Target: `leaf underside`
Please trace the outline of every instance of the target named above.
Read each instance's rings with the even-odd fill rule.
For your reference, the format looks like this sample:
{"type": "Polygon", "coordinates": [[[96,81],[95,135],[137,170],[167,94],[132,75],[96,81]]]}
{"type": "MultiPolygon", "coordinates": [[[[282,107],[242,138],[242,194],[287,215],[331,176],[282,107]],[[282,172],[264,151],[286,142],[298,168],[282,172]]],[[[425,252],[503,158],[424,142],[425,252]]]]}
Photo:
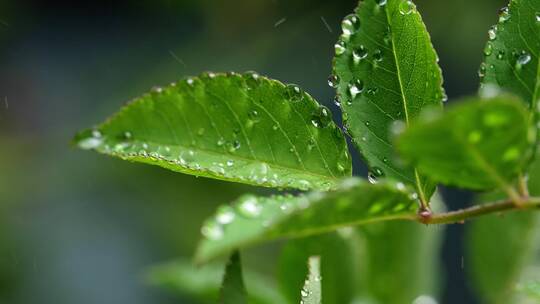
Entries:
{"type": "Polygon", "coordinates": [[[165,88],[158,88],[123,107],[121,111],[93,130],[85,130],[77,135],[75,141],[79,147],[133,161],[156,165],[178,172],[262,186],[290,188],[327,190],[332,188],[340,177],[351,176],[351,162],[344,137],[340,129],[333,122],[329,110],[321,106],[310,96],[294,85],[286,85],[253,73],[239,74],[234,73],[226,74],[205,73],[199,77],[184,79],[165,88]]]}
{"type": "Polygon", "coordinates": [[[219,208],[215,216],[205,222],[202,231],[205,237],[199,245],[196,256],[196,261],[201,263],[239,248],[258,243],[275,239],[307,236],[335,230],[342,227],[385,220],[402,219],[410,219],[414,218],[417,205],[413,195],[405,189],[402,183],[384,182],[376,184],[371,184],[364,180],[354,178],[346,180],[336,191],[322,193],[316,192],[307,195],[291,196],[256,197],[251,195],[247,195],[241,198],[231,206],[225,205],[219,208]]]}
{"type": "Polygon", "coordinates": [[[394,0],[383,1],[367,0],[361,2],[353,15],[347,16],[342,23],[343,34],[336,45],[336,55],[334,59],[334,72],[338,94],[348,132],[370,167],[371,172],[375,177],[386,176],[414,186],[423,201],[428,201],[435,189],[435,184],[422,177],[414,168],[404,168],[395,157],[395,148],[391,139],[391,130],[404,124],[408,126],[423,108],[431,106],[440,107],[445,96],[442,86],[442,78],[440,69],[437,63],[437,56],[432,46],[429,35],[423,23],[420,15],[411,1],[394,0]]]}
{"type": "Polygon", "coordinates": [[[431,178],[442,183],[478,190],[494,188],[508,188],[516,176],[524,166],[530,154],[530,147],[531,141],[526,120],[527,113],[520,101],[507,95],[487,100],[483,100],[475,98],[465,99],[449,109],[446,113],[425,113],[418,122],[399,137],[398,144],[400,152],[431,178]]]}

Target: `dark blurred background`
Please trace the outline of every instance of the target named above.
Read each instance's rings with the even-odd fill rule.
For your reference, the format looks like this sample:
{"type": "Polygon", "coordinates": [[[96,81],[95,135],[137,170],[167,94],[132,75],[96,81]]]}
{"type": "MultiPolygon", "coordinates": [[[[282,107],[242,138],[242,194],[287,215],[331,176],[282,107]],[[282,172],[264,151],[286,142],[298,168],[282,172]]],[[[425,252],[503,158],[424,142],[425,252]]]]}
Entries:
{"type": "MultiPolygon", "coordinates": [[[[240,185],[176,174],[156,167],[133,164],[70,148],[69,143],[75,131],[101,121],[124,103],[156,85],[163,85],[187,75],[196,75],[203,71],[240,71],[253,70],[285,82],[298,84],[331,108],[337,120],[340,112],[332,103],[333,91],[327,84],[334,44],[340,32],[341,19],[355,8],[356,1],[290,0],[219,0],[60,1],[0,0],[0,303],[21,304],[186,303],[144,283],[141,275],[146,267],[181,256],[190,257],[198,239],[200,223],[220,204],[230,201],[242,193],[268,191],[240,185]]],[[[449,99],[475,92],[478,86],[477,72],[489,26],[496,22],[498,9],[506,2],[498,0],[416,0],[417,5],[431,34],[433,43],[439,54],[449,99]]],[[[441,297],[443,303],[476,303],[464,280],[462,261],[462,225],[447,227],[442,256],[446,278],[441,297]]],[[[451,210],[469,203],[471,194],[445,189],[443,193],[451,210]]],[[[275,256],[275,250],[271,246],[255,249],[259,268],[272,268],[271,264],[259,263],[264,256],[275,256]]],[[[365,167],[357,160],[354,174],[366,175],[365,167]]]]}

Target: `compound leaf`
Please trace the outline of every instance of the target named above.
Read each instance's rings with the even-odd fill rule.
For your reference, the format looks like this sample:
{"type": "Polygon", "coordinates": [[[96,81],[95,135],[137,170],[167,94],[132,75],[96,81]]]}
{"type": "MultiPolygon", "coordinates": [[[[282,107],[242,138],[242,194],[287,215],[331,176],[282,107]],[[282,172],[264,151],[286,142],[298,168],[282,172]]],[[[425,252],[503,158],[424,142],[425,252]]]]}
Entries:
{"type": "Polygon", "coordinates": [[[293,195],[265,197],[260,198],[250,195],[243,196],[232,206],[226,205],[221,207],[215,216],[208,220],[202,228],[202,232],[205,237],[200,243],[196,256],[196,261],[203,262],[220,255],[248,245],[281,238],[307,236],[335,230],[341,227],[386,220],[399,219],[415,219],[417,206],[414,195],[409,192],[402,183],[386,182],[371,184],[364,180],[352,178],[342,183],[338,190],[330,192],[314,192],[306,195],[292,196],[293,195]]]}
{"type": "Polygon", "coordinates": [[[219,74],[207,73],[195,78],[189,78],[164,88],[158,88],[127,105],[118,113],[94,129],[79,133],[75,140],[79,147],[96,151],[128,160],[156,165],[178,172],[261,186],[327,190],[333,187],[339,178],[351,175],[351,163],[344,137],[332,120],[329,110],[321,106],[310,96],[294,85],[286,86],[279,82],[252,73],[244,74],[219,74]]]}
{"type": "Polygon", "coordinates": [[[348,132],[368,164],[374,176],[386,176],[414,186],[423,202],[428,202],[435,189],[435,184],[427,180],[413,167],[404,168],[395,157],[395,148],[391,140],[391,129],[404,124],[408,126],[424,107],[431,106],[441,107],[445,95],[442,86],[442,78],[436,55],[424,24],[412,1],[398,0],[367,0],[360,3],[354,14],[347,16],[342,23],[343,34],[335,46],[334,75],[330,80],[336,86],[348,132]]]}
{"type": "Polygon", "coordinates": [[[502,189],[508,190],[513,179],[524,165],[529,154],[531,141],[526,120],[527,112],[520,102],[508,95],[486,100],[480,100],[476,98],[465,99],[445,113],[440,112],[428,112],[421,116],[418,122],[398,138],[398,146],[403,155],[412,161],[423,172],[439,182],[478,190],[498,187],[502,189]]]}

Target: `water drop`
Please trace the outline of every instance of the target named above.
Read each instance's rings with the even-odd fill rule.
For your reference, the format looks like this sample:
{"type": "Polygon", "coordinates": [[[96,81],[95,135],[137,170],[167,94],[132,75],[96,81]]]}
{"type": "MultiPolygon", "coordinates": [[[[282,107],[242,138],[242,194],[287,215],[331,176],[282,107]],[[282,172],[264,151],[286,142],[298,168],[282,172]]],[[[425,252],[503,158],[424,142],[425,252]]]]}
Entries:
{"type": "Polygon", "coordinates": [[[339,96],[335,96],[334,100],[333,100],[335,105],[339,108],[340,106],[341,108],[341,104],[339,96]]]}
{"type": "Polygon", "coordinates": [[[496,58],[500,60],[502,60],[504,58],[505,52],[502,50],[500,50],[497,54],[496,58]]]}
{"type": "Polygon", "coordinates": [[[193,86],[194,82],[193,78],[188,78],[187,77],[186,82],[189,86],[193,86]]]}
{"type": "Polygon", "coordinates": [[[482,63],[478,71],[478,77],[479,75],[480,79],[483,79],[485,77],[486,69],[486,64],[484,63],[482,63]]]}
{"type": "Polygon", "coordinates": [[[330,75],[328,78],[328,85],[332,88],[337,88],[339,83],[339,77],[336,75],[330,75]]]}
{"type": "Polygon", "coordinates": [[[230,223],[234,220],[235,216],[234,209],[229,206],[225,205],[220,207],[217,212],[216,219],[217,222],[222,225],[226,225],[230,223]]]}
{"type": "Polygon", "coordinates": [[[368,52],[366,48],[362,45],[356,49],[352,52],[353,60],[354,63],[357,64],[368,56],[368,52]]]}
{"type": "Polygon", "coordinates": [[[272,129],[275,131],[279,129],[279,126],[276,124],[272,126],[272,129]]]}
{"type": "Polygon", "coordinates": [[[260,121],[260,118],[259,113],[255,110],[253,110],[248,113],[248,117],[251,118],[249,119],[255,123],[256,123],[260,121]]]}
{"type": "Polygon", "coordinates": [[[211,240],[218,240],[222,238],[224,234],[223,227],[217,223],[213,221],[209,221],[205,223],[201,229],[201,233],[207,238],[211,240]]]}
{"type": "Polygon", "coordinates": [[[158,93],[158,94],[163,92],[163,88],[159,87],[160,86],[156,86],[152,88],[152,90],[154,93],[158,93]]]}
{"type": "Polygon", "coordinates": [[[367,175],[368,181],[372,184],[376,184],[377,182],[377,178],[372,172],[368,172],[368,177],[367,175]]]}
{"type": "Polygon", "coordinates": [[[238,212],[242,215],[248,218],[254,218],[258,216],[259,216],[262,211],[262,207],[255,196],[245,196],[237,207],[238,212]]]}
{"type": "Polygon", "coordinates": [[[364,88],[364,84],[362,80],[357,79],[348,85],[348,92],[351,98],[351,99],[355,99],[358,94],[362,93],[362,92],[364,88]]]}
{"type": "Polygon", "coordinates": [[[399,5],[399,10],[400,14],[404,15],[408,15],[410,14],[414,11],[415,7],[414,3],[412,1],[408,0],[403,0],[399,5]]]}
{"type": "Polygon", "coordinates": [[[332,120],[330,112],[326,107],[321,106],[317,111],[317,113],[313,115],[311,121],[314,126],[319,128],[323,128],[328,126],[331,122],[332,120]]]}
{"type": "Polygon", "coordinates": [[[88,136],[82,139],[77,142],[78,147],[85,150],[93,149],[97,148],[102,145],[103,141],[102,135],[101,134],[98,130],[95,130],[91,131],[90,136],[88,136]]]}
{"type": "Polygon", "coordinates": [[[524,65],[528,64],[531,60],[531,55],[527,53],[524,51],[522,51],[516,61],[516,69],[521,69],[524,65]]]}
{"type": "Polygon", "coordinates": [[[536,22],[539,22],[540,24],[540,12],[538,12],[535,14],[535,18],[536,22]]]}
{"type": "Polygon", "coordinates": [[[234,165],[234,161],[232,160],[227,160],[226,164],[229,168],[230,167],[234,165]]]}
{"type": "Polygon", "coordinates": [[[497,26],[495,25],[493,26],[488,30],[488,34],[489,40],[493,40],[492,41],[496,39],[497,37],[497,26]]]}
{"type": "Polygon", "coordinates": [[[381,50],[376,50],[373,56],[375,60],[375,61],[379,62],[383,60],[383,55],[381,50]]]}
{"type": "Polygon", "coordinates": [[[485,47],[483,51],[485,56],[488,56],[492,54],[493,47],[491,43],[492,42],[488,42],[485,47]]]}
{"type": "Polygon", "coordinates": [[[301,100],[303,96],[303,92],[302,91],[298,86],[293,84],[289,84],[288,86],[287,84],[286,92],[288,99],[292,101],[299,101],[301,100]]]}
{"type": "Polygon", "coordinates": [[[500,9],[499,14],[499,22],[502,23],[503,23],[509,20],[510,18],[509,10],[508,7],[504,7],[500,9]]]}
{"type": "Polygon", "coordinates": [[[341,55],[346,51],[345,44],[343,41],[340,41],[334,45],[335,53],[337,56],[341,55]]]}
{"type": "Polygon", "coordinates": [[[359,21],[358,19],[355,15],[351,14],[344,18],[341,25],[343,34],[342,37],[347,40],[358,30],[359,26],[359,21]]]}
{"type": "Polygon", "coordinates": [[[223,146],[226,142],[224,138],[222,137],[220,138],[219,138],[216,144],[218,145],[216,146],[223,146]]]}
{"type": "Polygon", "coordinates": [[[387,1],[388,0],[377,0],[377,4],[380,6],[382,6],[386,5],[387,1]]]}

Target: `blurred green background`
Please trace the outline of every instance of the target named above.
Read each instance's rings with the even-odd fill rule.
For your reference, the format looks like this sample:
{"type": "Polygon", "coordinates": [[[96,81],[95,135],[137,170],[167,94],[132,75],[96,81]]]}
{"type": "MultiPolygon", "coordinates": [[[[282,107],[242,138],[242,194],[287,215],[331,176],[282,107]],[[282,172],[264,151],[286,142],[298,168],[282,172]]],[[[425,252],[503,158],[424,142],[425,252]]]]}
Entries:
{"type": "MultiPolygon", "coordinates": [[[[163,85],[188,75],[196,75],[203,71],[240,71],[253,70],[288,83],[296,83],[332,109],[337,120],[340,112],[333,104],[333,91],[327,84],[334,44],[340,32],[341,19],[353,10],[357,1],[289,0],[212,0],[74,1],[0,0],[0,303],[18,304],[195,303],[144,283],[143,274],[147,267],[180,257],[190,257],[198,240],[200,223],[220,204],[230,201],[246,191],[269,194],[268,190],[176,174],[154,167],[128,163],[71,148],[69,142],[75,131],[101,121],[129,100],[157,85],[163,85]]],[[[498,9],[506,3],[498,0],[416,0],[439,55],[449,99],[475,92],[478,86],[477,72],[489,26],[496,22],[498,9]]],[[[439,277],[441,303],[477,303],[466,281],[463,266],[463,225],[446,228],[440,257],[443,267],[439,277]]],[[[246,252],[246,262],[258,271],[274,274],[279,244],[256,247],[246,252]]],[[[471,193],[443,189],[450,210],[470,203],[471,193]]],[[[356,155],[355,174],[365,176],[365,168],[356,155]]]]}

